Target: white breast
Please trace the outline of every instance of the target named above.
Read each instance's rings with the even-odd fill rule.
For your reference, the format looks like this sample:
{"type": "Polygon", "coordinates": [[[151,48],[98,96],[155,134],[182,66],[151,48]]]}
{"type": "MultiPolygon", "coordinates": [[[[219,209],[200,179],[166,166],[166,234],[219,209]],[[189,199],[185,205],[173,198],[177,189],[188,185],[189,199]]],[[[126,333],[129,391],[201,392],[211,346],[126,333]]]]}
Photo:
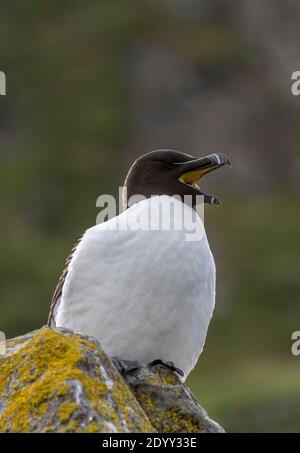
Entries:
{"type": "Polygon", "coordinates": [[[131,360],[138,360],[144,365],[158,358],[164,361],[173,361],[178,368],[182,369],[186,377],[194,366],[202,350],[215,302],[215,265],[201,220],[191,209],[176,199],[175,204],[179,209],[174,209],[174,199],[165,195],[138,203],[114,219],[87,230],[72,259],[63,289],[61,302],[56,317],[56,326],[65,327],[96,337],[109,355],[131,360]],[[157,221],[159,212],[166,212],[172,205],[171,224],[164,231],[157,221]],[[145,229],[149,211],[157,225],[156,231],[145,229]],[[185,216],[183,228],[177,229],[184,220],[180,216],[185,216]],[[127,223],[136,230],[126,228],[127,223]],[[196,232],[192,236],[191,231],[196,227],[196,232]],[[143,229],[138,228],[142,223],[143,229]]]}

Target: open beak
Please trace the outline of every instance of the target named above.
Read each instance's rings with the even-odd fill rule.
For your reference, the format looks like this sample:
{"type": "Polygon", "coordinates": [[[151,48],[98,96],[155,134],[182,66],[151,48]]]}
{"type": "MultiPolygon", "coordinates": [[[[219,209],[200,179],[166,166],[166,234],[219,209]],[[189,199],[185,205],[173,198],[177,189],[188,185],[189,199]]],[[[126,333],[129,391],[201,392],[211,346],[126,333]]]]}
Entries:
{"type": "Polygon", "coordinates": [[[179,166],[178,171],[178,178],[180,182],[187,185],[192,187],[204,196],[204,202],[215,205],[219,205],[221,204],[220,200],[216,197],[208,194],[200,190],[199,183],[200,179],[209,172],[227,165],[231,166],[231,161],[225,154],[220,153],[216,154],[212,154],[208,156],[203,158],[193,159],[189,161],[180,163],[173,164],[179,166]]]}

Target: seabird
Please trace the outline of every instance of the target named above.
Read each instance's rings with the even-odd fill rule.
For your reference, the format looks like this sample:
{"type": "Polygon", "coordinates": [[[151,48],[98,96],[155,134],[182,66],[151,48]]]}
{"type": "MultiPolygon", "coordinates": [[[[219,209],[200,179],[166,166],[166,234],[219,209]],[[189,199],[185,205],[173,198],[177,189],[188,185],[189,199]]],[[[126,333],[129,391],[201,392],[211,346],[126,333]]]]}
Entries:
{"type": "Polygon", "coordinates": [[[199,186],[199,180],[208,173],[225,165],[231,165],[229,158],[223,154],[212,154],[206,157],[198,158],[174,150],[157,150],[143,155],[134,162],[127,175],[124,186],[127,193],[127,200],[135,199],[135,195],[144,196],[130,205],[126,202],[124,212],[109,220],[88,229],[72,251],[53,296],[47,325],[67,328],[96,338],[109,356],[114,357],[118,365],[126,371],[126,367],[161,362],[178,371],[184,380],[194,367],[202,351],[215,304],[215,265],[201,218],[194,209],[197,202],[197,196],[202,195],[205,203],[217,205],[221,203],[217,198],[202,191],[199,186]],[[170,219],[170,228],[165,229],[160,226],[153,229],[123,227],[135,223],[137,219],[148,219],[149,212],[156,218],[159,212],[167,212],[170,219]],[[187,240],[192,227],[196,232],[196,238],[187,240]],[[180,228],[174,227],[180,223],[180,228]]]}

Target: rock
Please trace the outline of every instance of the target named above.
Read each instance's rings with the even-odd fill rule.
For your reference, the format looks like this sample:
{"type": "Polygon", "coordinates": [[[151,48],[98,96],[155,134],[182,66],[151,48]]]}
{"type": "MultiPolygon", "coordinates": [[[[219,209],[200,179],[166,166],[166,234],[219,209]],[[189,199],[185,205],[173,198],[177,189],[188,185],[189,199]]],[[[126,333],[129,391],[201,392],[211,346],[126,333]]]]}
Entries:
{"type": "Polygon", "coordinates": [[[201,407],[192,393],[181,381],[178,375],[162,365],[150,366],[129,372],[126,376],[126,380],[141,406],[144,410],[155,429],[161,433],[225,433],[224,429],[217,423],[210,419],[206,411],[201,407]]]}
{"type": "Polygon", "coordinates": [[[0,432],[100,432],[104,433],[157,432],[223,432],[222,428],[211,420],[195,399],[187,387],[183,385],[178,376],[164,366],[145,367],[129,372],[125,381],[95,339],[77,334],[66,329],[44,327],[39,330],[6,342],[6,354],[0,357],[0,432]]]}
{"type": "Polygon", "coordinates": [[[5,432],[104,432],[108,433],[153,432],[154,430],[146,416],[119,373],[96,341],[90,338],[77,335],[64,329],[43,328],[24,336],[6,342],[6,355],[0,358],[0,431],[5,432]]]}

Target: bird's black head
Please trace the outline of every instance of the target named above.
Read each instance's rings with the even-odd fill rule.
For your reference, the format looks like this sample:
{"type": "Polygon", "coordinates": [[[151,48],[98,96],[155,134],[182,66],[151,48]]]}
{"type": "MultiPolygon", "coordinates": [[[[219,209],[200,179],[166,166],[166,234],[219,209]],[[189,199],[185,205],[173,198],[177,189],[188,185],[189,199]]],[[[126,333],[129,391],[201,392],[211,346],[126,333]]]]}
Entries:
{"type": "Polygon", "coordinates": [[[225,154],[213,154],[199,159],[187,154],[172,150],[157,150],[147,153],[136,160],[128,172],[125,182],[125,187],[127,190],[127,199],[129,203],[131,197],[140,195],[149,198],[156,195],[168,195],[170,196],[179,195],[184,202],[184,196],[189,195],[194,207],[196,205],[196,195],[203,195],[206,203],[218,205],[221,202],[217,198],[202,191],[199,186],[199,180],[206,174],[225,165],[231,165],[230,159],[225,154]]]}

